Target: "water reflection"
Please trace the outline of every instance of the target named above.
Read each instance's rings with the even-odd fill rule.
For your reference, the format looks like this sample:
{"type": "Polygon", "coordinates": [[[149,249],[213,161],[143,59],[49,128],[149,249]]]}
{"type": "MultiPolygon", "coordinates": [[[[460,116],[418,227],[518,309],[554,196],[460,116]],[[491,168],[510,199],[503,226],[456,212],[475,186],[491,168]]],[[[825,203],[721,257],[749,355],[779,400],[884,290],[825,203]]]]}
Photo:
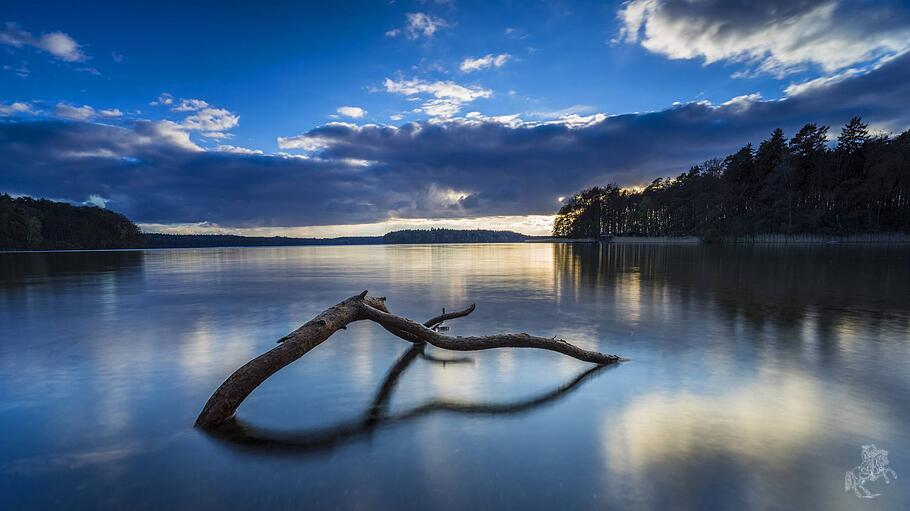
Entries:
{"type": "Polygon", "coordinates": [[[225,442],[227,446],[251,449],[255,453],[272,453],[280,455],[329,450],[362,437],[370,436],[377,428],[418,419],[433,412],[447,412],[472,415],[514,415],[530,411],[563,398],[593,376],[615,366],[591,366],[566,383],[550,391],[541,393],[535,396],[499,403],[473,402],[448,399],[435,399],[418,406],[391,414],[388,409],[393,392],[404,372],[417,360],[443,365],[473,363],[470,357],[449,358],[426,354],[426,345],[415,344],[399,358],[389,370],[368,408],[360,418],[326,427],[302,431],[281,431],[258,427],[236,417],[218,428],[204,431],[213,438],[225,442]]]}
{"type": "Polygon", "coordinates": [[[11,286],[46,282],[70,275],[88,275],[107,274],[116,277],[118,273],[141,271],[144,258],[144,251],[122,251],[74,252],[42,252],[0,253],[0,286],[11,286]]]}
{"type": "MultiPolygon", "coordinates": [[[[870,442],[890,451],[893,469],[902,476],[910,465],[910,340],[910,250],[905,247],[776,247],[516,244],[510,245],[315,247],[0,255],[0,509],[14,509],[167,507],[188,509],[289,507],[305,501],[313,509],[489,508],[554,509],[849,508],[857,498],[842,492],[844,472],[857,464],[860,445],[870,442]],[[452,353],[405,353],[405,344],[371,323],[356,323],[269,379],[244,402],[239,421],[213,439],[191,428],[207,397],[232,371],[329,305],[365,289],[387,297],[394,312],[417,319],[477,301],[477,312],[453,325],[453,336],[518,330],[566,338],[586,347],[632,358],[601,379],[576,360],[533,350],[497,350],[470,354],[470,361],[454,362],[452,353]]],[[[864,507],[905,509],[910,498],[904,477],[881,490],[882,496],[864,507]]]]}

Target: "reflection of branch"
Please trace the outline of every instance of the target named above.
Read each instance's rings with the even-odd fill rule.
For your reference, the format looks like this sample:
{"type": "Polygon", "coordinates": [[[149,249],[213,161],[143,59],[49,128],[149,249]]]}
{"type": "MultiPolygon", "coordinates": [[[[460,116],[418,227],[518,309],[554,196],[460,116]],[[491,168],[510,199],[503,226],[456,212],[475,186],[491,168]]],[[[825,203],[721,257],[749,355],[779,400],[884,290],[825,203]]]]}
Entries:
{"type": "Polygon", "coordinates": [[[450,364],[473,363],[473,358],[467,357],[447,358],[437,357],[433,355],[422,353],[419,357],[429,362],[438,363],[444,365],[450,364]]]}
{"type": "Polygon", "coordinates": [[[528,411],[565,396],[569,392],[576,388],[590,376],[604,369],[607,366],[594,366],[581,373],[572,380],[550,392],[544,393],[532,398],[508,403],[477,403],[446,400],[437,400],[420,406],[392,417],[391,420],[403,420],[421,416],[436,411],[446,411],[470,414],[495,415],[504,415],[515,414],[528,411]]]}
{"type": "Polygon", "coordinates": [[[507,403],[475,403],[439,399],[393,415],[385,414],[392,392],[404,371],[420,356],[423,346],[415,345],[396,361],[386,376],[366,414],[362,418],[339,423],[333,426],[294,432],[285,432],[256,427],[234,418],[216,428],[205,430],[211,437],[232,447],[273,454],[287,454],[317,452],[331,449],[360,437],[369,435],[380,426],[404,423],[438,411],[471,414],[508,415],[523,413],[565,397],[592,376],[605,369],[608,366],[596,366],[586,370],[565,384],[551,391],[529,398],[507,403]]]}

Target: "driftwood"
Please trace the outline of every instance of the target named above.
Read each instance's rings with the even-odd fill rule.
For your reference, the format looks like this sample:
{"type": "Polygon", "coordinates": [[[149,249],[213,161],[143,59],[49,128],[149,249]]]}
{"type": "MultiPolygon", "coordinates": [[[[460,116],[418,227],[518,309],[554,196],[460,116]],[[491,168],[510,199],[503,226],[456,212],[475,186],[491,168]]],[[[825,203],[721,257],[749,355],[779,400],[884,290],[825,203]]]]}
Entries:
{"type": "Polygon", "coordinates": [[[443,321],[469,315],[474,309],[473,305],[466,309],[437,316],[423,324],[389,313],[383,297],[368,297],[366,291],[347,299],[323,312],[290,334],[279,340],[279,345],[245,364],[224,381],[209,399],[194,424],[202,428],[213,428],[223,424],[233,417],[240,404],[253,390],[274,373],[296,360],[329,338],[336,330],[345,329],[347,324],[361,320],[372,320],[394,335],[416,344],[424,343],[444,349],[458,351],[473,351],[506,347],[543,349],[558,352],[588,362],[604,365],[621,361],[621,357],[584,350],[561,339],[536,337],[525,333],[464,337],[453,337],[442,334],[432,329],[443,321]]]}

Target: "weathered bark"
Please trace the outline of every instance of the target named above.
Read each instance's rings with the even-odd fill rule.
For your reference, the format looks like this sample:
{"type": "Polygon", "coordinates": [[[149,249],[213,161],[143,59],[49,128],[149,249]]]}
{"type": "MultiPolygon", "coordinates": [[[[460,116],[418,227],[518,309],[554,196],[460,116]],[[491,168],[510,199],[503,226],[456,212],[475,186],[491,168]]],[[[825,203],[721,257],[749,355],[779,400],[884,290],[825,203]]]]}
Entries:
{"type": "Polygon", "coordinates": [[[375,321],[393,333],[401,332],[439,348],[457,351],[474,351],[506,347],[543,349],[561,353],[583,361],[601,364],[607,364],[621,361],[620,357],[582,349],[561,339],[536,337],[526,333],[508,334],[501,334],[486,336],[456,337],[446,336],[411,320],[394,315],[366,303],[359,303],[363,317],[375,321]]]}
{"type": "Polygon", "coordinates": [[[339,329],[344,329],[348,323],[366,319],[373,320],[395,335],[416,344],[428,343],[439,348],[460,351],[470,351],[506,347],[534,348],[552,350],[585,361],[600,364],[614,363],[622,360],[616,356],[584,350],[559,339],[549,339],[531,336],[527,334],[504,334],[488,336],[462,337],[445,336],[431,329],[442,321],[468,315],[474,310],[474,304],[466,309],[438,316],[429,320],[423,325],[389,313],[382,297],[367,297],[365,292],[347,299],[320,314],[290,334],[279,340],[279,345],[249,362],[234,372],[215,392],[209,399],[195,422],[196,427],[211,428],[223,423],[232,417],[243,400],[268,377],[302,356],[323,342],[339,329]]]}
{"type": "Polygon", "coordinates": [[[359,319],[360,311],[358,305],[366,300],[377,301],[376,306],[383,307],[381,300],[367,299],[365,291],[359,295],[347,299],[323,312],[281,340],[279,345],[267,352],[255,358],[238,369],[221,385],[209,399],[195,422],[196,427],[211,427],[221,423],[233,416],[241,402],[257,387],[270,376],[316,347],[338,330],[344,328],[349,323],[359,319]]]}

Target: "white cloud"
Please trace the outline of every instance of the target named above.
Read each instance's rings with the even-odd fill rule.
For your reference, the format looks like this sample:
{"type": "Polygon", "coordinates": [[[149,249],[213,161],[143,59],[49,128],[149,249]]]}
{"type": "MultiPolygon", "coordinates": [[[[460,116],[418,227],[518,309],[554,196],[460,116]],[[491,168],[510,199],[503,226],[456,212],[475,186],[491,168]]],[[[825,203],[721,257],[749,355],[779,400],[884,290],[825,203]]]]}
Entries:
{"type": "Polygon", "coordinates": [[[216,147],[216,151],[232,153],[238,154],[259,155],[265,154],[260,150],[256,150],[240,147],[229,145],[220,145],[216,147]]]}
{"type": "Polygon", "coordinates": [[[77,62],[86,60],[86,55],[82,52],[81,47],[72,37],[65,33],[57,31],[46,33],[39,37],[35,37],[30,33],[20,28],[16,23],[8,22],[0,32],[0,43],[19,48],[23,46],[29,46],[49,53],[58,59],[69,62],[77,62]]]}
{"type": "Polygon", "coordinates": [[[329,141],[321,137],[306,135],[296,135],[298,136],[282,137],[278,137],[277,140],[278,147],[281,149],[297,149],[307,151],[317,151],[329,146],[329,141]]]}
{"type": "Polygon", "coordinates": [[[484,69],[491,67],[501,67],[512,57],[508,54],[502,54],[498,55],[488,54],[479,58],[465,58],[460,65],[460,70],[467,73],[484,69]]]}
{"type": "MultiPolygon", "coordinates": [[[[171,107],[173,111],[181,112],[190,111],[197,111],[210,106],[206,101],[200,99],[186,98],[181,98],[178,105],[171,107]]],[[[170,103],[162,103],[169,105],[173,103],[173,99],[170,103]]]]}
{"type": "Polygon", "coordinates": [[[97,110],[89,105],[78,106],[63,102],[59,102],[55,107],[54,114],[59,117],[72,120],[87,121],[100,117],[109,118],[115,118],[123,116],[123,112],[116,108],[110,109],[105,109],[97,110]]]}
{"type": "Polygon", "coordinates": [[[866,70],[851,68],[839,73],[829,76],[822,77],[795,84],[792,83],[785,88],[785,93],[788,97],[804,93],[813,90],[829,86],[854,76],[865,74],[866,70]]]}
{"type": "Polygon", "coordinates": [[[11,71],[19,77],[22,78],[28,78],[31,72],[26,62],[22,62],[19,66],[8,65],[4,65],[3,68],[4,70],[11,71]]]}
{"type": "Polygon", "coordinates": [[[336,111],[340,114],[347,117],[354,118],[358,119],[363,117],[368,112],[360,107],[346,106],[341,106],[336,111]]]}
{"type": "Polygon", "coordinates": [[[106,208],[107,203],[111,201],[97,194],[91,194],[84,204],[89,205],[95,206],[102,209],[106,208]]]}
{"type": "Polygon", "coordinates": [[[460,111],[462,105],[461,101],[453,99],[433,99],[423,103],[422,106],[415,109],[413,111],[418,113],[422,112],[432,117],[447,118],[452,117],[460,111]]]}
{"type": "Polygon", "coordinates": [[[394,121],[398,121],[402,120],[405,116],[402,114],[393,114],[389,116],[390,120],[394,121]]]}
{"type": "Polygon", "coordinates": [[[81,106],[81,107],[62,102],[59,102],[55,108],[55,115],[68,119],[85,121],[93,118],[96,116],[96,112],[93,107],[86,105],[81,106]]]}
{"type": "Polygon", "coordinates": [[[451,81],[444,81],[430,82],[418,79],[396,81],[386,78],[384,84],[387,92],[400,94],[419,100],[419,96],[431,95],[434,99],[425,100],[421,106],[412,111],[417,112],[422,112],[433,117],[446,118],[452,117],[460,111],[462,105],[479,98],[488,98],[492,96],[492,91],[475,86],[464,86],[451,81]]]}
{"type": "Polygon", "coordinates": [[[449,26],[444,19],[424,13],[418,12],[406,14],[406,24],[403,30],[397,28],[386,31],[385,35],[389,37],[396,37],[404,33],[410,39],[415,39],[422,36],[430,38],[441,28],[449,26]]]}
{"type": "MultiPolygon", "coordinates": [[[[278,137],[277,142],[280,149],[300,149],[306,151],[316,151],[326,148],[331,142],[333,137],[309,133],[299,135],[286,137],[278,137]]],[[[357,132],[365,128],[374,128],[378,126],[370,124],[369,125],[359,126],[355,124],[344,122],[330,122],[324,125],[328,129],[336,129],[357,132]]],[[[301,155],[286,155],[290,157],[301,155]]]]}
{"type": "Polygon", "coordinates": [[[746,110],[752,107],[756,103],[762,101],[762,96],[759,92],[750,94],[737,96],[723,103],[721,106],[728,107],[733,111],[737,112],[746,110]]]}
{"type": "Polygon", "coordinates": [[[430,82],[419,79],[392,81],[386,77],[384,84],[387,92],[412,96],[420,94],[428,94],[441,99],[445,98],[457,100],[463,102],[469,102],[479,98],[488,98],[492,96],[492,91],[475,86],[463,86],[451,81],[442,81],[430,82]]]}
{"type": "Polygon", "coordinates": [[[22,102],[15,102],[8,104],[0,102],[0,116],[10,116],[18,114],[33,114],[35,113],[30,104],[22,102]]]}
{"type": "Polygon", "coordinates": [[[153,106],[168,106],[172,112],[188,113],[187,117],[178,122],[168,121],[169,130],[179,130],[200,132],[201,136],[214,139],[222,139],[229,138],[233,135],[225,132],[239,125],[239,116],[226,109],[214,107],[204,100],[193,98],[182,98],[176,99],[172,94],[164,92],[156,100],[148,103],[153,106]]]}
{"type": "Polygon", "coordinates": [[[168,106],[174,103],[173,95],[169,93],[164,92],[155,100],[149,103],[152,106],[161,106],[159,105],[168,106]]]}
{"type": "Polygon", "coordinates": [[[590,105],[578,104],[561,109],[541,111],[533,111],[525,113],[529,116],[544,119],[555,119],[562,118],[569,115],[582,114],[588,114],[596,112],[596,108],[590,105]]]}
{"type": "Polygon", "coordinates": [[[239,123],[239,116],[225,109],[217,108],[204,108],[185,118],[179,125],[183,128],[188,130],[210,132],[222,132],[236,127],[239,123]]]}
{"type": "Polygon", "coordinates": [[[738,72],[737,77],[749,76],[755,73],[768,73],[780,77],[814,66],[829,74],[861,63],[878,61],[910,50],[910,9],[895,3],[874,3],[845,0],[804,1],[770,0],[745,4],[723,0],[705,0],[698,2],[683,0],[631,0],[617,13],[622,26],[618,40],[639,44],[648,50],[674,59],[703,59],[705,65],[721,61],[746,63],[752,71],[738,72]]]}
{"type": "Polygon", "coordinates": [[[150,144],[157,143],[163,141],[183,149],[193,151],[204,151],[201,147],[192,142],[187,131],[181,126],[173,121],[165,120],[149,122],[140,125],[141,129],[137,130],[141,136],[140,141],[150,144]]]}

